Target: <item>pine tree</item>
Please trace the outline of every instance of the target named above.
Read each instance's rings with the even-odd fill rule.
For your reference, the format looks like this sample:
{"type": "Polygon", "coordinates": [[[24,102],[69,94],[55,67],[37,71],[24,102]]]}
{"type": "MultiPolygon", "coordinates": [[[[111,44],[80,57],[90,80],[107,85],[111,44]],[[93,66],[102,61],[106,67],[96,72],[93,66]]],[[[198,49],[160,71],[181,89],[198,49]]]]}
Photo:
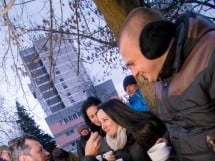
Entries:
{"type": "Polygon", "coordinates": [[[21,106],[19,102],[16,101],[16,105],[18,117],[17,123],[20,127],[24,134],[29,134],[35,136],[40,142],[46,150],[50,152],[56,147],[56,143],[54,139],[49,135],[44,133],[35,122],[30,115],[23,106],[21,106]]]}

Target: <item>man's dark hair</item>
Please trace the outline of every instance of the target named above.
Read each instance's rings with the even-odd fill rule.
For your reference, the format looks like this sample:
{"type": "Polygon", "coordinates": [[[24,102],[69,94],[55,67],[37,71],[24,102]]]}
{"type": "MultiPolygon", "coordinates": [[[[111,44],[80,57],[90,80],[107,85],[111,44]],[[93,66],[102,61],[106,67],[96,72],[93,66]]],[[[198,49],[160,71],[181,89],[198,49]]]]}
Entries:
{"type": "Polygon", "coordinates": [[[9,150],[8,146],[4,145],[1,145],[0,148],[0,156],[4,150],[10,151],[9,150]]]}
{"type": "Polygon", "coordinates": [[[12,161],[19,161],[19,158],[20,154],[29,154],[30,148],[27,144],[26,146],[26,142],[25,144],[26,139],[38,141],[39,143],[39,140],[34,136],[26,134],[26,135],[21,136],[13,139],[8,142],[9,149],[11,154],[11,157],[12,161]]]}
{"type": "Polygon", "coordinates": [[[135,77],[133,75],[129,75],[125,77],[123,81],[123,85],[124,91],[126,91],[126,87],[129,85],[133,84],[137,84],[135,77]]]}

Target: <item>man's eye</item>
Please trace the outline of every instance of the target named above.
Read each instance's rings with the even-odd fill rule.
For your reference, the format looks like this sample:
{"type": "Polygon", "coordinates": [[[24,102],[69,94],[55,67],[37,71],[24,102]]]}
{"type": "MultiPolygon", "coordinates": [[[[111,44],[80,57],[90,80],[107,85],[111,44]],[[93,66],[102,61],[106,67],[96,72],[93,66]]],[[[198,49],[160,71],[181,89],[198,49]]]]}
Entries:
{"type": "Polygon", "coordinates": [[[125,65],[129,68],[131,68],[131,66],[135,65],[131,62],[129,62],[125,65]]]}
{"type": "Polygon", "coordinates": [[[131,66],[130,64],[126,64],[126,68],[129,68],[130,70],[131,66]]]}

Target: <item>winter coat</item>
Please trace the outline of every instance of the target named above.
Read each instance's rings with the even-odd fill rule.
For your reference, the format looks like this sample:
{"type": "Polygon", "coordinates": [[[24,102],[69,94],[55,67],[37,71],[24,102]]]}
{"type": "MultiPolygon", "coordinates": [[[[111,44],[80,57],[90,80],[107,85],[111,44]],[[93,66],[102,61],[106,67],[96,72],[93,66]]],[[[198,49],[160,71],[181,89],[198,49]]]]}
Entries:
{"type": "Polygon", "coordinates": [[[79,141],[77,143],[77,153],[80,160],[85,154],[85,149],[86,143],[89,138],[91,134],[90,132],[87,136],[81,136],[79,141]]]}
{"type": "MultiPolygon", "coordinates": [[[[104,138],[102,138],[101,143],[100,153],[97,155],[102,155],[102,154],[111,150],[109,146],[107,144],[104,138]]],[[[81,161],[97,161],[96,156],[82,156],[84,157],[80,158],[81,161]]]]}
{"type": "Polygon", "coordinates": [[[147,151],[142,148],[134,139],[131,135],[128,135],[128,143],[127,143],[125,148],[126,148],[130,155],[130,157],[131,161],[150,161],[148,154],[147,156],[147,151]]]}
{"type": "Polygon", "coordinates": [[[68,151],[68,156],[66,160],[67,161],[79,161],[78,157],[74,154],[69,152],[68,151]]]}
{"type": "Polygon", "coordinates": [[[156,85],[156,96],[158,103],[160,118],[165,122],[168,129],[171,142],[177,154],[178,159],[181,161],[215,161],[215,152],[208,147],[206,135],[215,136],[215,25],[202,16],[191,13],[186,13],[179,18],[176,22],[177,28],[177,34],[169,53],[161,73],[160,74],[160,81],[156,85]]]}
{"type": "MultiPolygon", "coordinates": [[[[123,158],[123,161],[150,161],[150,160],[147,155],[146,152],[144,152],[140,145],[135,141],[131,135],[128,135],[128,140],[126,145],[125,146],[122,150],[118,150],[113,152],[117,160],[118,159],[123,158]]],[[[109,146],[108,147],[106,140],[101,147],[101,155],[111,150],[109,146]]],[[[82,158],[81,161],[96,161],[98,160],[94,157],[96,156],[86,156],[82,158]]],[[[105,160],[104,158],[103,160],[105,160]]]]}
{"type": "Polygon", "coordinates": [[[0,161],[5,161],[5,160],[0,157],[0,161]]]}
{"type": "Polygon", "coordinates": [[[149,109],[143,96],[141,93],[141,92],[138,88],[133,95],[129,97],[128,102],[129,100],[129,106],[132,107],[130,108],[135,110],[138,111],[149,111],[149,109]]]}

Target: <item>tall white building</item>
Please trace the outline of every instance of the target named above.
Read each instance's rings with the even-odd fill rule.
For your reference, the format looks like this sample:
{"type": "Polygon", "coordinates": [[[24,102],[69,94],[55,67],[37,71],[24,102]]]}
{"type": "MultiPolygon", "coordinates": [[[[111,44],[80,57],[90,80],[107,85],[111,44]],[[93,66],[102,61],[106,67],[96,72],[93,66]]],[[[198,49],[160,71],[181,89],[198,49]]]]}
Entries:
{"type": "Polygon", "coordinates": [[[102,100],[105,100],[111,97],[118,96],[111,80],[94,87],[87,72],[86,71],[84,65],[79,61],[77,52],[73,44],[69,42],[67,37],[62,37],[55,35],[51,41],[46,38],[42,38],[33,42],[33,47],[20,51],[20,55],[29,74],[32,83],[29,86],[33,94],[39,101],[46,115],[46,120],[55,138],[58,145],[67,150],[74,151],[76,142],[79,138],[79,135],[76,130],[79,124],[83,122],[83,118],[81,116],[80,110],[83,100],[92,95],[97,96],[102,100]],[[50,49],[50,42],[52,47],[52,53],[50,49]]]}

